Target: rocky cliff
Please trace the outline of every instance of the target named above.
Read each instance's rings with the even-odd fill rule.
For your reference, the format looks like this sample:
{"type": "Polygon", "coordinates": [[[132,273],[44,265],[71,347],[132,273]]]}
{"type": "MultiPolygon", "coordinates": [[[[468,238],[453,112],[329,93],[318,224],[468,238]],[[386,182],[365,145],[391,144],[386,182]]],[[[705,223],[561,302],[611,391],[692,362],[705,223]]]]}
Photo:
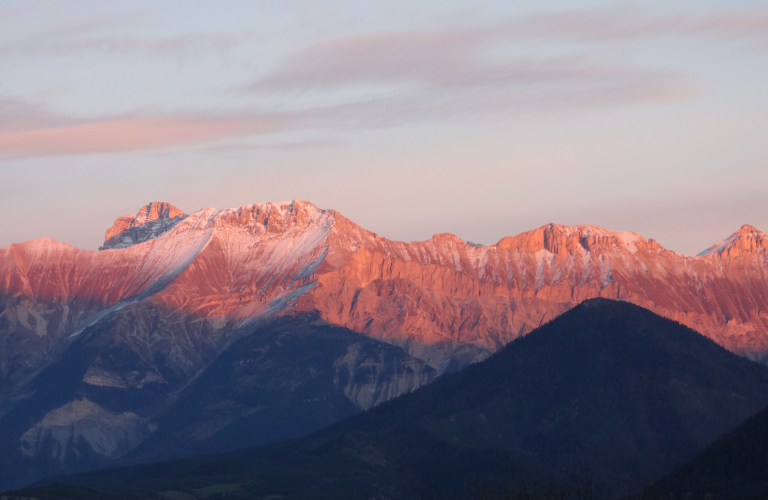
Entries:
{"type": "Polygon", "coordinates": [[[126,215],[118,218],[110,229],[106,231],[104,245],[99,249],[123,248],[152,239],[169,230],[188,215],[174,206],[163,202],[152,202],[145,206],[135,215],[126,215]]]}

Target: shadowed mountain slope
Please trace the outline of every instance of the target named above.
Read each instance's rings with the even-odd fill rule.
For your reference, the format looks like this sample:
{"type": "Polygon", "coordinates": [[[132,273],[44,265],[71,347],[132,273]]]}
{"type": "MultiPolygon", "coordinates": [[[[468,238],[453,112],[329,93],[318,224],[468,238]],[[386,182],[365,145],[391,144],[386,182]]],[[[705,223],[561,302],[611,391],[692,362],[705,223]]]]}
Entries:
{"type": "Polygon", "coordinates": [[[36,488],[29,488],[19,491],[9,491],[0,495],[0,500],[117,500],[117,497],[89,489],[60,483],[36,488]]]}
{"type": "Polygon", "coordinates": [[[231,498],[260,498],[271,495],[300,498],[416,498],[431,487],[460,488],[464,481],[482,476],[492,483],[507,477],[512,470],[525,477],[536,473],[561,479],[588,467],[598,480],[619,489],[638,488],[685,462],[724,432],[730,430],[768,403],[768,368],[735,355],[684,326],[627,303],[594,298],[511,344],[485,361],[437,379],[434,383],[340,422],[307,438],[222,455],[198,457],[183,461],[94,472],[66,478],[68,482],[130,497],[131,492],[188,491],[222,483],[239,485],[231,498]]]}
{"type": "Polygon", "coordinates": [[[402,349],[318,320],[316,315],[284,316],[235,336],[217,357],[219,348],[206,330],[170,321],[164,328],[184,328],[197,336],[160,336],[157,331],[167,319],[145,304],[136,304],[86,329],[63,357],[37,375],[26,398],[0,419],[0,484],[15,488],[47,476],[120,464],[176,458],[203,452],[219,452],[302,436],[434,380],[437,371],[406,354],[402,349]],[[194,367],[206,368],[195,373],[194,367]]]}
{"type": "Polygon", "coordinates": [[[760,500],[768,498],[768,409],[765,409],[745,422],[736,429],[711,445],[703,452],[695,458],[655,484],[648,493],[649,498],[674,500],[679,499],[702,500],[760,500]]]}

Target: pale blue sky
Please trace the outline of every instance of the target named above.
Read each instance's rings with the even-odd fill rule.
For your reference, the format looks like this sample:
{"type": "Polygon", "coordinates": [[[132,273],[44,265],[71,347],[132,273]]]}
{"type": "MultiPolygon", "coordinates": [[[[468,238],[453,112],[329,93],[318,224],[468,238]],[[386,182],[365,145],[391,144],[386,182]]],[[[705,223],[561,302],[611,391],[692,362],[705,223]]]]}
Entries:
{"type": "Polygon", "coordinates": [[[168,201],[189,212],[208,206],[227,208],[258,202],[303,198],[340,212],[367,228],[393,239],[424,239],[442,231],[485,244],[547,223],[594,224],[617,230],[634,230],[680,253],[695,254],[747,223],[768,231],[768,5],[758,1],[616,2],[389,1],[174,2],[0,1],[0,207],[6,215],[0,226],[0,246],[45,236],[95,250],[112,220],[153,200],[168,201]]]}

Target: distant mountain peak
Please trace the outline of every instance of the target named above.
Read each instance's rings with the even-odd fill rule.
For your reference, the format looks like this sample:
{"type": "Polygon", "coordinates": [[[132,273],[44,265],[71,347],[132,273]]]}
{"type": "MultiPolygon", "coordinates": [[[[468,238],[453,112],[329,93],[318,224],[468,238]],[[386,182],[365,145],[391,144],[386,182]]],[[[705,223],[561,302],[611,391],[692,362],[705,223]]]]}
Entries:
{"type": "Polygon", "coordinates": [[[742,257],[765,251],[768,246],[768,235],[760,231],[752,225],[745,224],[736,232],[702,252],[697,256],[704,256],[716,253],[724,257],[732,258],[737,257],[742,257]]]}
{"type": "Polygon", "coordinates": [[[160,219],[174,218],[184,214],[184,212],[171,204],[166,202],[156,202],[151,202],[141,208],[136,217],[138,223],[145,223],[160,219]]]}
{"type": "Polygon", "coordinates": [[[150,202],[142,207],[135,215],[125,215],[118,218],[113,225],[106,231],[104,244],[100,249],[124,248],[156,237],[172,228],[179,222],[188,216],[185,212],[166,202],[150,202]]]}
{"type": "Polygon", "coordinates": [[[455,235],[451,233],[439,233],[434,235],[433,234],[432,239],[438,239],[449,240],[453,241],[457,243],[466,243],[462,239],[455,235]]]}
{"type": "Polygon", "coordinates": [[[759,231],[758,229],[753,226],[748,224],[744,224],[736,234],[745,234],[758,233],[759,231]]]}
{"type": "Polygon", "coordinates": [[[578,251],[597,251],[613,249],[625,249],[635,254],[639,248],[663,249],[655,240],[645,238],[633,232],[627,231],[612,231],[597,226],[587,225],[570,226],[559,224],[550,223],[536,229],[522,233],[518,235],[504,238],[497,243],[497,247],[501,249],[517,249],[528,252],[533,252],[544,249],[554,254],[571,253],[578,251]]]}
{"type": "Polygon", "coordinates": [[[213,216],[200,212],[192,213],[190,217],[202,217],[204,224],[212,224],[218,227],[226,227],[243,229],[254,235],[282,235],[288,238],[288,232],[298,230],[299,232],[318,226],[327,226],[333,223],[335,212],[331,210],[324,210],[305,200],[297,199],[292,201],[258,203],[234,208],[218,210],[208,209],[213,211],[213,216]]]}

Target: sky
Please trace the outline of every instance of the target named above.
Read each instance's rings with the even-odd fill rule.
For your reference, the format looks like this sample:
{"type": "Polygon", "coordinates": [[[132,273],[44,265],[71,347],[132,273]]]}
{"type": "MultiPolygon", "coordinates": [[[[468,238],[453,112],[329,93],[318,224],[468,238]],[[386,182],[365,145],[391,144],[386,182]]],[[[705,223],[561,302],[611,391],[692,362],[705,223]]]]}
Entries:
{"type": "Polygon", "coordinates": [[[0,246],[47,236],[84,249],[96,249],[116,217],[135,212],[149,201],[167,201],[190,213],[205,207],[229,208],[261,202],[306,199],[323,208],[333,208],[364,227],[394,240],[423,240],[443,231],[483,245],[549,223],[598,225],[611,230],[632,230],[682,254],[694,255],[749,223],[768,232],[768,5],[763,1],[577,1],[445,0],[438,2],[343,0],[105,2],[77,0],[0,0],[0,211],[0,246]]]}

